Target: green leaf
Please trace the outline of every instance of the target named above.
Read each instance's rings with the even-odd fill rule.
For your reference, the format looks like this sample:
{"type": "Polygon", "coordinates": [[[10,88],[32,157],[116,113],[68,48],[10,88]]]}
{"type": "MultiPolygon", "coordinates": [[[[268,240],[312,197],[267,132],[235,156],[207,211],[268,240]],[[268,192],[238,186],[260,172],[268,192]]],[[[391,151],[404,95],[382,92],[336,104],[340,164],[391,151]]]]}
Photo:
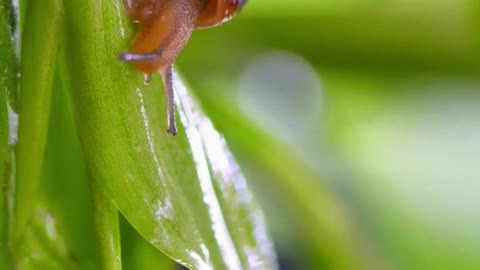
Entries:
{"type": "Polygon", "coordinates": [[[167,136],[165,121],[166,117],[165,100],[159,78],[155,78],[150,86],[143,85],[143,76],[128,65],[117,60],[120,53],[128,50],[128,40],[133,34],[123,9],[122,1],[88,1],[73,0],[65,2],[67,78],[70,83],[77,129],[85,156],[89,173],[95,181],[93,186],[114,204],[139,233],[153,245],[178,262],[192,269],[276,269],[272,246],[266,232],[262,215],[255,204],[243,178],[223,139],[216,131],[192,99],[178,78],[175,79],[180,119],[185,127],[180,126],[178,137],[167,136]]]}

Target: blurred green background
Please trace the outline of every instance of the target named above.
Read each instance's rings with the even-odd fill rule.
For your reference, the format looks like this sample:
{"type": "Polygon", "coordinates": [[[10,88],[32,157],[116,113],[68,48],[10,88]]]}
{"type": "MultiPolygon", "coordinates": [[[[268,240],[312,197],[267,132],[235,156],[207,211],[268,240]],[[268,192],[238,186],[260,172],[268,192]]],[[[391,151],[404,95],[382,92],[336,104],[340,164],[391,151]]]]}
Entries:
{"type": "Polygon", "coordinates": [[[473,0],[296,0],[251,0],[239,17],[226,25],[213,29],[197,31],[176,64],[198,96],[215,125],[226,137],[264,209],[283,269],[480,269],[480,76],[480,3],[473,0]]]}

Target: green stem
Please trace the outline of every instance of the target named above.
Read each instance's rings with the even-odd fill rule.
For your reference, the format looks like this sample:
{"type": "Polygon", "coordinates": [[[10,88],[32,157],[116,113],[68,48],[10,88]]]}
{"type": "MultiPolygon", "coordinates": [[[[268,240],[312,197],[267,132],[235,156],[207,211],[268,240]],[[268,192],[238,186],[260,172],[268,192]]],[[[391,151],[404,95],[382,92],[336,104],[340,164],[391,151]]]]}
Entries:
{"type": "Polygon", "coordinates": [[[102,269],[111,270],[122,270],[121,255],[121,247],[118,212],[113,203],[105,198],[100,192],[95,180],[91,180],[91,191],[93,199],[94,216],[97,238],[101,257],[102,269]]]}
{"type": "Polygon", "coordinates": [[[16,151],[16,160],[17,168],[16,173],[14,227],[12,242],[14,249],[19,243],[21,237],[35,209],[38,188],[42,171],[48,126],[53,79],[55,69],[54,65],[56,57],[60,31],[62,23],[62,0],[49,0],[41,1],[33,0],[27,4],[25,27],[23,33],[21,68],[22,77],[20,82],[21,90],[19,105],[19,118],[18,145],[16,151]]]}
{"type": "Polygon", "coordinates": [[[7,93],[13,90],[15,80],[14,69],[15,67],[13,47],[9,22],[11,5],[8,1],[0,0],[0,75],[0,188],[0,269],[7,269],[8,254],[7,249],[7,225],[8,211],[6,191],[6,187],[8,187],[9,147],[8,143],[9,135],[9,124],[7,104],[7,93]]]}

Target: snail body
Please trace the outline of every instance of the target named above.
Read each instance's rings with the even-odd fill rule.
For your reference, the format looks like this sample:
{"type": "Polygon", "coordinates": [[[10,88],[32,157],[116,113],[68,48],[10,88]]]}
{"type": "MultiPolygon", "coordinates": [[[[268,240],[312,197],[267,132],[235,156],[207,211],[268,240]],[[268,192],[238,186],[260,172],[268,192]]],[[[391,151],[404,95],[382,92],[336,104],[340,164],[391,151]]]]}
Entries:
{"type": "Polygon", "coordinates": [[[120,59],[131,63],[141,72],[145,74],[145,84],[150,82],[152,74],[156,72],[161,75],[167,97],[168,127],[167,132],[174,135],[178,132],[175,123],[174,93],[173,84],[173,65],[176,58],[187,43],[192,33],[195,28],[206,28],[216,26],[229,20],[242,8],[247,0],[125,0],[125,6],[130,19],[139,24],[138,30],[132,41],[130,53],[120,54],[120,59]]]}

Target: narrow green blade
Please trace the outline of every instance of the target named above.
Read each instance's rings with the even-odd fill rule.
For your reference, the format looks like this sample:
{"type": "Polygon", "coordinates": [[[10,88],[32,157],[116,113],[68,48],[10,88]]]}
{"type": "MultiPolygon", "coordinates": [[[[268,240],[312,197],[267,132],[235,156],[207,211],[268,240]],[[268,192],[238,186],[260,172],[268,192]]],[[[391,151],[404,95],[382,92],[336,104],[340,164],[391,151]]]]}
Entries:
{"type": "Polygon", "coordinates": [[[8,142],[9,138],[9,124],[7,102],[8,102],[7,93],[13,90],[14,84],[15,69],[14,62],[14,53],[12,43],[10,27],[8,19],[10,12],[10,5],[5,1],[1,0],[0,3],[0,85],[0,185],[4,187],[0,193],[0,268],[6,268],[7,262],[7,253],[6,249],[7,243],[7,223],[8,213],[7,198],[5,188],[8,187],[9,150],[8,142]]]}
{"type": "Polygon", "coordinates": [[[19,107],[19,118],[18,145],[16,151],[15,217],[14,238],[14,245],[18,244],[35,208],[37,196],[43,165],[50,110],[51,96],[55,71],[55,63],[60,31],[62,23],[62,0],[48,0],[46,1],[30,1],[26,13],[25,31],[23,32],[21,70],[22,74],[19,107]]]}

